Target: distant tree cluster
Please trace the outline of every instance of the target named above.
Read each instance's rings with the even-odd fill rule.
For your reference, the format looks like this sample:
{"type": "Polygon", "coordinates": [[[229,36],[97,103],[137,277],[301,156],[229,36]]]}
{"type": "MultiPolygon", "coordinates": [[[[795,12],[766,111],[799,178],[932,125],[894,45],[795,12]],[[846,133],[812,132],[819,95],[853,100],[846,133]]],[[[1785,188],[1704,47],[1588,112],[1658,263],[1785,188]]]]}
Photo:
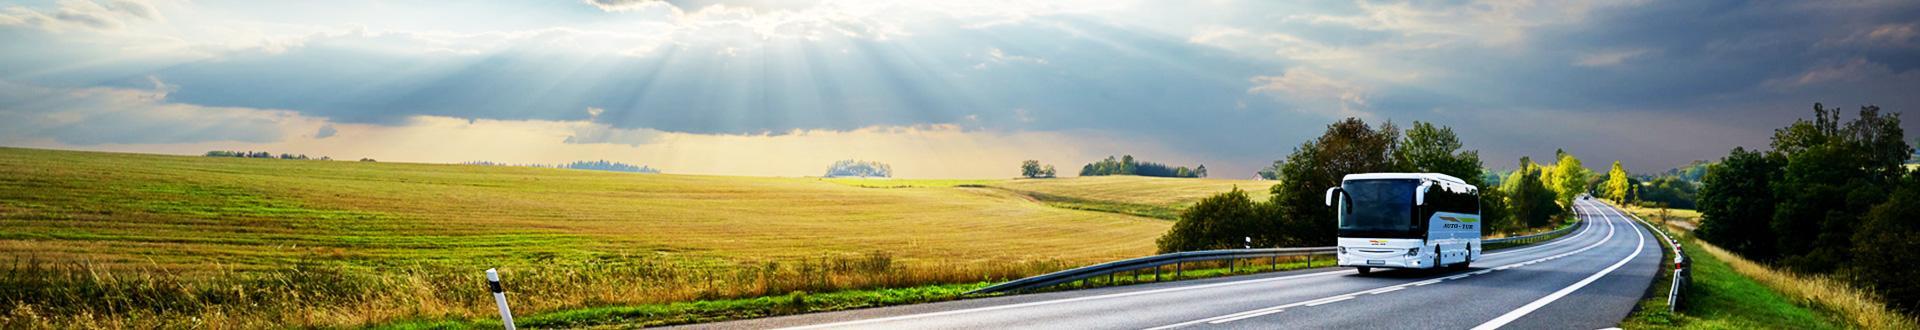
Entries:
{"type": "Polygon", "coordinates": [[[889,178],[893,174],[890,165],[884,163],[868,161],[848,160],[842,160],[832,164],[823,177],[874,177],[889,178]]]}
{"type": "Polygon", "coordinates": [[[1280,170],[1286,161],[1282,160],[1276,160],[1268,166],[1256,171],[1256,177],[1263,180],[1278,180],[1280,177],[1280,170]]]}
{"type": "Polygon", "coordinates": [[[1688,209],[1693,209],[1697,207],[1696,198],[1701,184],[1694,181],[1687,181],[1680,177],[1663,175],[1644,182],[1636,182],[1635,189],[1629,196],[1629,200],[1635,201],[1645,204],[1651,203],[1655,206],[1688,209]]]}
{"type": "Polygon", "coordinates": [[[1021,168],[1022,176],[1028,178],[1052,178],[1056,177],[1056,171],[1053,165],[1049,164],[1043,166],[1038,160],[1027,160],[1022,162],[1021,168]]]}
{"type": "Polygon", "coordinates": [[[467,165],[492,166],[509,166],[555,168],[606,171],[638,173],[655,174],[662,173],[657,169],[642,165],[634,165],[604,160],[596,161],[577,161],[570,163],[555,165],[533,164],[513,164],[484,161],[474,161],[461,163],[467,165]]]}
{"type": "Polygon", "coordinates": [[[1909,314],[1920,310],[1920,266],[1920,218],[1920,174],[1902,165],[1915,153],[1906,142],[1898,113],[1882,114],[1876,106],[1862,106],[1855,120],[1842,122],[1838,112],[1815,103],[1813,120],[1800,120],[1775,132],[1769,151],[1736,148],[1707,171],[1697,196],[1703,218],[1698,237],[1747,257],[1785,267],[1801,273],[1834,275],[1883,296],[1893,308],[1909,314]]]}
{"type": "Polygon", "coordinates": [[[642,165],[637,166],[629,164],[599,160],[597,161],[578,161],[557,166],[559,168],[586,170],[625,172],[656,174],[661,172],[656,169],[642,165]]]}
{"type": "MultiPolygon", "coordinates": [[[[1684,166],[1670,169],[1660,176],[1667,176],[1674,177],[1679,180],[1697,183],[1703,179],[1712,163],[1707,161],[1699,160],[1695,160],[1684,166]]],[[[1643,181],[1651,181],[1652,178],[1647,178],[1643,181]]]]}
{"type": "Polygon", "coordinates": [[[1207,170],[1203,164],[1195,168],[1175,167],[1157,163],[1136,161],[1132,155],[1126,155],[1117,159],[1111,155],[1105,159],[1084,165],[1079,175],[1084,176],[1129,175],[1160,177],[1169,177],[1192,178],[1205,177],[1207,170]]]}
{"type": "MultiPolygon", "coordinates": [[[[279,159],[298,160],[312,160],[307,155],[301,154],[288,154],[284,153],[276,155],[268,152],[260,151],[229,151],[217,150],[215,151],[209,151],[204,154],[205,157],[222,157],[245,158],[279,159]]],[[[317,160],[331,160],[331,157],[322,157],[317,160]]]]}

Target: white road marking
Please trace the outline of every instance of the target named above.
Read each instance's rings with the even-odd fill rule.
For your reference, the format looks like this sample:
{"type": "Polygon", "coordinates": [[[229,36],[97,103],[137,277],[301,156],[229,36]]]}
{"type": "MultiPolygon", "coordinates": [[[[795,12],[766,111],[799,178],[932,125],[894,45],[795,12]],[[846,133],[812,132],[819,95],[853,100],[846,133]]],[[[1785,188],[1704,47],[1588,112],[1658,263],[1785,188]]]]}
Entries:
{"type": "Polygon", "coordinates": [[[1348,300],[1355,298],[1351,296],[1338,297],[1340,298],[1322,300],[1317,302],[1305,304],[1305,306],[1317,306],[1348,300]]]}
{"type": "MultiPolygon", "coordinates": [[[[1222,324],[1280,312],[1288,308],[1303,306],[1314,306],[1321,302],[1327,302],[1347,300],[1359,295],[1394,291],[1414,286],[1419,286],[1436,283],[1449,279],[1455,279],[1484,273],[1477,272],[1427,280],[1384,287],[1338,295],[1302,302],[1264,308],[1179,323],[1147,329],[1148,330],[1160,330],[1183,327],[1202,323],[1215,324],[1222,324]]],[[[1521,265],[1556,259],[1584,252],[1598,247],[1610,241],[1616,231],[1615,221],[1604,221],[1608,227],[1607,234],[1600,241],[1577,250],[1525,262],[1506,265],[1495,269],[1507,269],[1521,265]]],[[[1483,272],[1490,272],[1493,270],[1483,270],[1483,272]]]]}
{"type": "MultiPolygon", "coordinates": [[[[1473,328],[1475,330],[1488,330],[1495,329],[1510,323],[1599,279],[1621,267],[1639,255],[1645,247],[1644,243],[1646,236],[1634,227],[1630,227],[1637,239],[1637,244],[1633,253],[1610,266],[1582,280],[1494,319],[1473,328]]],[[[1618,211],[1612,211],[1618,216],[1618,211]]],[[[1622,214],[1622,220],[1627,219],[1622,214]]],[[[1613,210],[1610,206],[1607,210],[1613,210]]]]}
{"type": "Polygon", "coordinates": [[[1403,286],[1399,286],[1395,287],[1392,287],[1388,289],[1371,292],[1370,294],[1376,295],[1391,292],[1398,291],[1407,288],[1403,286]]]}
{"type": "Polygon", "coordinates": [[[1031,302],[1016,304],[991,306],[967,309],[928,313],[903,315],[890,317],[858,320],[812,325],[784,328],[782,329],[810,329],[840,327],[939,316],[940,316],[1029,307],[1074,302],[1183,291],[1236,285],[1253,284],[1302,278],[1346,274],[1346,272],[1336,270],[1324,272],[1278,277],[1168,288],[1092,296],[1031,302]]]}

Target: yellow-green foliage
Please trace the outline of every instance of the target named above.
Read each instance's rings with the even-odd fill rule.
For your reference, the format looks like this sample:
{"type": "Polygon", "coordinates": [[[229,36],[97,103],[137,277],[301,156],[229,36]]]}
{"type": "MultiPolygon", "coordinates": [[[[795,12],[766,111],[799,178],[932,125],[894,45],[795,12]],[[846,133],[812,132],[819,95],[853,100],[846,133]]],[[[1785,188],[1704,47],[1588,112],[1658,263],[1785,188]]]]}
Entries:
{"type": "MultiPolygon", "coordinates": [[[[1168,222],[1123,215],[1048,207],[1015,193],[993,188],[870,189],[806,178],[761,178],[637,174],[538,168],[162,156],[0,148],[0,269],[0,326],[75,326],[136,327],[189,325],[193,322],[290,326],[360,325],[407,318],[474,317],[492,312],[478,275],[488,267],[500,267],[524,312],[613,304],[651,303],[811,291],[967,282],[1033,274],[1087,263],[1149,254],[1168,222]],[[131,297],[119,300],[86,299],[102,295],[131,297]]],[[[1149,184],[1140,195],[1151,195],[1163,188],[1149,184]]]]}

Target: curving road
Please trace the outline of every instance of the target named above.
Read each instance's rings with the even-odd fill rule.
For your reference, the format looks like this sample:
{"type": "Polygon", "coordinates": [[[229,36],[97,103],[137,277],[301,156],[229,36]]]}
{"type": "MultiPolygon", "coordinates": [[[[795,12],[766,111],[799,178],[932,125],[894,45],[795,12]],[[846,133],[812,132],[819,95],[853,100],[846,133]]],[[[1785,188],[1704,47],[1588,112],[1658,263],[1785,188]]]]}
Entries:
{"type": "Polygon", "coordinates": [[[1451,271],[1389,270],[1362,277],[1350,268],[1322,269],[1096,289],[1011,296],[694,325],[686,328],[979,329],[1030,328],[1061,329],[1265,329],[1288,328],[1446,329],[1597,329],[1617,326],[1641,298],[1661,264],[1662,249],[1655,236],[1614,208],[1597,202],[1576,201],[1576,214],[1590,223],[1562,239],[1535,245],[1485,253],[1470,269],[1451,271]]]}

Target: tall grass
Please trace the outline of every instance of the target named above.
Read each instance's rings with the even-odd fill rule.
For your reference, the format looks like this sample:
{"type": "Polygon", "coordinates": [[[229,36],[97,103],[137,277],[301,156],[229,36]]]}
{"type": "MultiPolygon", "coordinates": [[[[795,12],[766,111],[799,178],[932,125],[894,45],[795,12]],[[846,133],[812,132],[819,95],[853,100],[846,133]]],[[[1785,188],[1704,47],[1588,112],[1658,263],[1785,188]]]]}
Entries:
{"type": "MultiPolygon", "coordinates": [[[[255,271],[224,271],[216,276],[184,273],[160,267],[107,269],[93,263],[26,260],[6,265],[0,271],[0,329],[105,328],[236,328],[369,326],[398,320],[484,317],[496,311],[479,270],[431,266],[377,269],[304,262],[287,267],[255,271]]],[[[516,311],[528,314],[561,309],[785,295],[791,293],[922,286],[946,283],[967,283],[1020,277],[1067,268],[1065,262],[1037,261],[967,265],[909,265],[896,262],[889,253],[876,252],[863,255],[835,256],[755,264],[688,268],[677,262],[647,258],[566,262],[501,269],[504,287],[511,293],[516,311]]]]}
{"type": "Polygon", "coordinates": [[[1853,287],[1831,277],[1818,275],[1807,276],[1774,269],[1746,259],[1700,240],[1700,248],[1731,266],[1736,272],[1766,285],[1806,304],[1816,305],[1843,315],[1854,326],[1866,329],[1920,329],[1920,322],[1892,310],[1870,293],[1853,287]]]}

